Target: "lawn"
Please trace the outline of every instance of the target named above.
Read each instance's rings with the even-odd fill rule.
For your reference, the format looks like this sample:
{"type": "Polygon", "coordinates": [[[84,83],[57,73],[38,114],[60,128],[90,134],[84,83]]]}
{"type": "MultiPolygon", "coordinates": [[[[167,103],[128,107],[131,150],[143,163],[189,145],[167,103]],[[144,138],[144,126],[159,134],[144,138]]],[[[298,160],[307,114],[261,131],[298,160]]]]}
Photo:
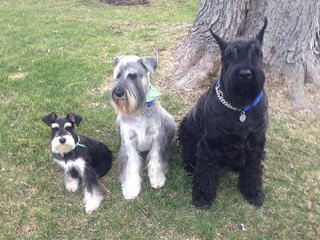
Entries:
{"type": "Polygon", "coordinates": [[[216,200],[211,210],[196,209],[191,203],[191,182],[182,169],[177,144],[174,140],[172,162],[165,187],[159,190],[152,190],[145,174],[140,197],[135,201],[123,200],[118,180],[119,168],[116,157],[119,146],[119,139],[116,133],[115,120],[116,115],[109,102],[108,89],[110,85],[115,56],[128,54],[153,56],[159,54],[159,71],[151,80],[163,94],[161,98],[162,105],[174,116],[177,124],[193,103],[188,97],[176,94],[163,86],[169,78],[174,62],[171,54],[184,37],[195,16],[197,8],[197,0],[152,0],[149,6],[124,7],[107,5],[93,0],[49,0],[45,1],[25,0],[0,0],[0,209],[0,239],[290,239],[320,239],[320,119],[308,112],[293,113],[289,110],[282,92],[276,87],[268,85],[267,90],[270,100],[270,122],[267,139],[264,173],[265,204],[260,209],[247,203],[237,189],[238,174],[223,170],[216,200]],[[53,111],[63,115],[74,111],[84,118],[77,132],[105,142],[113,151],[115,160],[112,170],[100,181],[106,198],[97,212],[87,215],[82,204],[82,190],[72,195],[65,190],[59,167],[53,163],[49,149],[49,130],[40,118],[53,111]]]}

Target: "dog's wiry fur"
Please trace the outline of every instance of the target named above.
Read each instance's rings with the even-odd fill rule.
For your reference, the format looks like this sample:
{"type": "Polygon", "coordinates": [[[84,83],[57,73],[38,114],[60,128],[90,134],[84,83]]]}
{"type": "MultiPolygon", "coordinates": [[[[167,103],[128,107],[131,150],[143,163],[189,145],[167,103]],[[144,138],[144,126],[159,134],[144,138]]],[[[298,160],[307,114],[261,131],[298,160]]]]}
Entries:
{"type": "Polygon", "coordinates": [[[121,148],[118,156],[120,164],[120,180],[123,195],[125,199],[135,199],[139,194],[141,187],[141,177],[142,161],[141,154],[146,153],[147,167],[150,183],[153,188],[161,188],[165,183],[165,174],[167,170],[171,143],[174,136],[176,127],[173,119],[160,104],[157,99],[152,101],[152,105],[148,110],[148,114],[146,114],[146,97],[149,87],[149,73],[154,73],[157,67],[157,63],[156,59],[148,57],[125,56],[115,58],[114,81],[110,94],[111,102],[117,112],[117,120],[118,130],[121,140],[121,148]]]}
{"type": "Polygon", "coordinates": [[[65,186],[68,191],[75,192],[78,188],[80,181],[83,181],[85,186],[83,203],[84,203],[86,212],[90,213],[98,208],[103,199],[103,196],[99,189],[98,178],[102,177],[110,170],[112,163],[112,154],[108,147],[101,143],[84,136],[75,134],[75,126],[78,126],[82,119],[78,114],[70,113],[65,117],[58,117],[55,112],[45,116],[42,121],[52,128],[51,135],[51,150],[53,154],[54,161],[60,166],[64,173],[65,186]]]}
{"type": "Polygon", "coordinates": [[[263,96],[257,105],[246,112],[246,119],[243,123],[239,120],[240,112],[227,108],[217,97],[214,84],[205,92],[183,120],[179,128],[178,138],[181,148],[184,168],[193,178],[192,201],[195,206],[211,206],[217,192],[220,168],[225,166],[240,171],[239,182],[240,191],[251,203],[262,206],[265,196],[262,189],[262,161],[264,157],[265,136],[268,123],[267,98],[263,88],[265,80],[262,64],[262,52],[261,47],[264,33],[267,23],[265,19],[265,24],[255,38],[240,37],[229,42],[225,41],[211,31],[221,50],[222,67],[220,79],[220,89],[225,100],[235,107],[241,109],[246,105],[252,103],[262,90],[263,96]]]}

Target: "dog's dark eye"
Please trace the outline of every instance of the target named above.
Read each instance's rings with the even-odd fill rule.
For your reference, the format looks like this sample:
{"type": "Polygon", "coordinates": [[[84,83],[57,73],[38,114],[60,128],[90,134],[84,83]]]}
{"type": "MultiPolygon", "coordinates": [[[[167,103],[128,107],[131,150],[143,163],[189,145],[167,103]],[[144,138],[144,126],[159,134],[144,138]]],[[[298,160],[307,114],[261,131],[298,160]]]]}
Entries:
{"type": "Polygon", "coordinates": [[[235,52],[232,50],[230,50],[226,52],[226,58],[229,60],[233,60],[235,57],[235,52]]]}
{"type": "Polygon", "coordinates": [[[57,127],[52,127],[52,131],[54,132],[58,131],[59,128],[57,127]]]}
{"type": "Polygon", "coordinates": [[[72,129],[72,127],[70,126],[68,126],[64,128],[68,131],[71,131],[72,129]]]}
{"type": "Polygon", "coordinates": [[[136,79],[137,78],[137,74],[130,74],[132,73],[128,74],[128,78],[132,80],[136,79]]]}
{"type": "Polygon", "coordinates": [[[116,77],[116,79],[119,79],[121,77],[121,73],[118,73],[116,77]]]}

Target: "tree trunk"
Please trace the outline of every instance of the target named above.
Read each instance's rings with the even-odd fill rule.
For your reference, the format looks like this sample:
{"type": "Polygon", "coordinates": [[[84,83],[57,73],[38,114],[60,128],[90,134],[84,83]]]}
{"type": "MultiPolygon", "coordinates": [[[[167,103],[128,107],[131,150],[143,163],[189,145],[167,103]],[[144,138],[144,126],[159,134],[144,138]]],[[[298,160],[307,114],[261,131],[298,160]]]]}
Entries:
{"type": "Polygon", "coordinates": [[[171,88],[186,90],[196,87],[200,87],[208,83],[209,77],[212,72],[217,72],[220,65],[219,61],[220,53],[218,48],[211,36],[208,30],[210,28],[220,36],[227,40],[230,40],[238,36],[254,36],[261,27],[263,23],[263,16],[268,17],[268,24],[264,39],[264,63],[268,72],[272,78],[279,82],[287,80],[288,84],[291,88],[290,94],[296,107],[309,107],[311,106],[305,98],[304,87],[306,83],[314,83],[318,86],[320,86],[320,5],[319,0],[214,0],[199,0],[198,13],[194,23],[180,48],[178,48],[175,54],[178,61],[177,69],[172,76],[169,85],[171,88]]]}

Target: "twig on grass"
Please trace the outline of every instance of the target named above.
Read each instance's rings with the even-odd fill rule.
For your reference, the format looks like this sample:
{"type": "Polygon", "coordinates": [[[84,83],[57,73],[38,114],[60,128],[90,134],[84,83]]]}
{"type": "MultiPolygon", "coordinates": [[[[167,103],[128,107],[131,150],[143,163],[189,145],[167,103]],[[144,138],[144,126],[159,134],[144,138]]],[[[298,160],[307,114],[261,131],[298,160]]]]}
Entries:
{"type": "Polygon", "coordinates": [[[64,91],[69,87],[76,84],[82,84],[86,82],[83,81],[81,82],[74,82],[67,85],[63,88],[62,87],[62,91],[64,91]]]}
{"type": "Polygon", "coordinates": [[[156,48],[153,48],[153,49],[156,54],[156,57],[158,63],[159,61],[159,56],[157,51],[156,48]]]}
{"type": "Polygon", "coordinates": [[[12,128],[17,122],[20,117],[22,110],[21,108],[19,112],[19,113],[16,119],[15,120],[11,125],[10,123],[10,128],[12,128]]]}

